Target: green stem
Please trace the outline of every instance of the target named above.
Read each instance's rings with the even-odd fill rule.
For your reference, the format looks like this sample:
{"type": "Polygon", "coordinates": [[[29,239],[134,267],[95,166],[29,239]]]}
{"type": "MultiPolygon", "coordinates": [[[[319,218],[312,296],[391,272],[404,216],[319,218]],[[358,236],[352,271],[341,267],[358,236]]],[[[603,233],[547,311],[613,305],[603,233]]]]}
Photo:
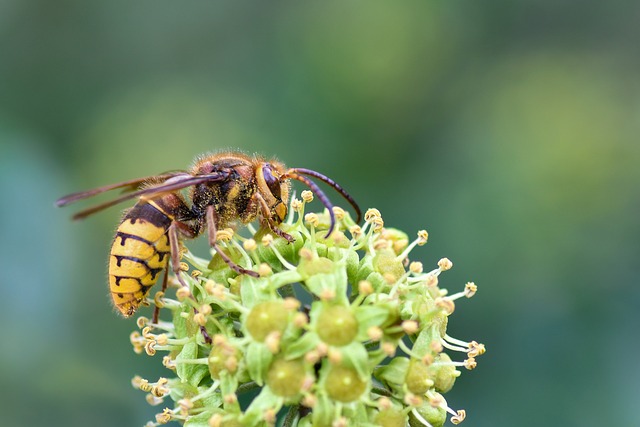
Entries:
{"type": "Polygon", "coordinates": [[[296,424],[293,424],[298,420],[300,413],[300,405],[293,405],[295,406],[290,406],[286,416],[282,423],[281,427],[292,427],[296,424]]]}

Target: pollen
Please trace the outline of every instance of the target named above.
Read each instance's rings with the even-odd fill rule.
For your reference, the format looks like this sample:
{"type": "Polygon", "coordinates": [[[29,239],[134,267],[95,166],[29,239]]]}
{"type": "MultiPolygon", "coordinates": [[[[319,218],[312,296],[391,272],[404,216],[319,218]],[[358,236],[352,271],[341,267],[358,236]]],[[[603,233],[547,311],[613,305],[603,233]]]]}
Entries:
{"type": "Polygon", "coordinates": [[[309,203],[313,201],[314,197],[312,192],[308,190],[305,190],[301,192],[301,196],[302,200],[306,203],[309,203]]]}
{"type": "Polygon", "coordinates": [[[257,245],[256,241],[252,238],[248,239],[243,242],[243,247],[246,251],[251,252],[257,249],[257,245]]]}
{"type": "Polygon", "coordinates": [[[413,320],[406,320],[402,322],[402,328],[405,333],[409,335],[415,334],[419,329],[419,326],[417,321],[413,320]]]}
{"type": "Polygon", "coordinates": [[[269,264],[265,263],[261,263],[259,267],[258,268],[258,274],[262,277],[266,277],[270,276],[273,272],[269,264]]]}
{"type": "Polygon", "coordinates": [[[214,414],[209,418],[208,423],[209,427],[220,427],[222,426],[223,418],[221,414],[217,413],[215,414],[214,414]]]}
{"type": "Polygon", "coordinates": [[[376,401],[378,409],[381,411],[390,409],[392,408],[392,404],[390,399],[386,397],[383,396],[376,401]]]}
{"type": "Polygon", "coordinates": [[[412,407],[418,407],[422,405],[423,401],[423,399],[419,396],[409,392],[407,392],[404,397],[404,402],[408,405],[412,407]]]}
{"type": "Polygon", "coordinates": [[[306,314],[299,312],[294,315],[293,319],[293,323],[296,328],[302,328],[308,325],[308,318],[306,314]]]}
{"type": "Polygon", "coordinates": [[[276,412],[274,409],[270,408],[271,409],[266,409],[263,413],[263,420],[269,425],[274,425],[276,421],[276,412]]]}
{"type": "Polygon", "coordinates": [[[388,341],[381,343],[381,349],[385,355],[386,354],[388,357],[392,357],[395,355],[396,351],[396,345],[388,341]]]}
{"type": "Polygon", "coordinates": [[[306,223],[315,227],[317,227],[319,224],[319,218],[317,214],[315,213],[309,213],[305,215],[304,219],[306,223]]]}
{"type": "Polygon", "coordinates": [[[436,306],[442,309],[447,315],[451,315],[454,312],[455,308],[455,304],[451,299],[447,298],[438,297],[435,301],[436,306]]]}
{"type": "Polygon", "coordinates": [[[173,416],[173,412],[170,408],[165,408],[162,413],[156,414],[156,422],[160,424],[166,424],[170,422],[173,416]]]}
{"type": "Polygon", "coordinates": [[[375,208],[369,208],[365,213],[365,214],[364,218],[366,222],[370,222],[371,221],[375,218],[381,218],[381,214],[379,210],[375,208]]]}
{"type": "Polygon", "coordinates": [[[136,323],[138,327],[138,328],[142,328],[146,326],[149,322],[149,320],[147,317],[141,316],[137,318],[136,323]]]}
{"type": "Polygon", "coordinates": [[[421,274],[423,271],[423,265],[421,262],[413,261],[415,262],[411,262],[409,266],[409,270],[414,274],[421,274]]]}
{"type": "Polygon", "coordinates": [[[451,422],[456,425],[461,423],[466,417],[466,411],[464,410],[458,410],[457,413],[457,415],[451,417],[451,422]]]}
{"type": "Polygon", "coordinates": [[[145,344],[144,349],[147,355],[152,356],[154,356],[156,353],[155,344],[156,346],[156,341],[154,340],[150,340],[145,344]]]}
{"type": "Polygon", "coordinates": [[[288,297],[283,300],[285,309],[289,310],[290,311],[295,311],[299,309],[301,305],[301,302],[295,298],[291,297],[288,297]]]}
{"type": "Polygon", "coordinates": [[[362,228],[358,225],[354,225],[349,228],[349,231],[353,238],[356,239],[360,238],[362,235],[362,228]]]}
{"type": "Polygon", "coordinates": [[[371,295],[374,291],[372,284],[368,281],[366,280],[362,280],[358,282],[358,292],[363,295],[371,295]]]}
{"type": "Polygon", "coordinates": [[[207,320],[207,316],[200,312],[194,315],[194,321],[200,326],[206,326],[207,320]]]}
{"type": "Polygon", "coordinates": [[[267,348],[272,354],[276,354],[279,352],[280,346],[281,335],[282,335],[280,331],[273,331],[267,335],[264,342],[267,348]]]}
{"type": "Polygon", "coordinates": [[[191,297],[191,292],[189,288],[187,287],[181,286],[176,292],[176,297],[177,297],[179,301],[183,301],[190,297],[191,297]]]}
{"type": "Polygon", "coordinates": [[[390,246],[390,242],[387,240],[381,238],[377,240],[376,240],[374,244],[373,245],[374,249],[377,251],[389,248],[390,246]]]}
{"type": "Polygon", "coordinates": [[[466,369],[471,370],[475,369],[477,367],[477,363],[475,359],[476,358],[470,357],[464,361],[464,365],[466,369]]]}
{"type": "Polygon", "coordinates": [[[314,408],[315,407],[317,403],[317,399],[315,395],[311,394],[308,394],[303,397],[302,402],[301,402],[303,406],[310,408],[314,408]]]}
{"type": "Polygon", "coordinates": [[[367,329],[367,334],[370,339],[375,342],[379,341],[384,335],[383,331],[380,327],[376,326],[371,326],[371,327],[367,329]]]}
{"type": "Polygon", "coordinates": [[[301,212],[302,210],[303,204],[300,200],[296,198],[292,198],[291,205],[290,203],[292,210],[294,210],[296,212],[301,212]]]}
{"type": "Polygon", "coordinates": [[[308,248],[302,247],[298,253],[300,257],[301,258],[307,261],[312,261],[314,258],[314,254],[308,248]]]}
{"type": "Polygon", "coordinates": [[[441,270],[442,271],[446,271],[452,268],[453,267],[453,263],[447,258],[443,258],[439,260],[438,265],[441,270]]]}
{"type": "Polygon", "coordinates": [[[336,206],[333,207],[333,212],[336,219],[340,221],[344,219],[345,215],[345,210],[340,207],[336,206]]]}
{"type": "Polygon", "coordinates": [[[217,233],[217,241],[222,242],[226,242],[231,241],[235,233],[233,229],[229,228],[224,228],[226,229],[218,230],[217,233]]]}
{"type": "Polygon", "coordinates": [[[272,235],[270,234],[266,234],[262,237],[261,242],[264,247],[269,247],[272,243],[274,239],[272,235]]]}
{"type": "Polygon", "coordinates": [[[477,291],[477,286],[472,282],[467,282],[465,286],[465,288],[464,292],[466,297],[469,298],[473,297],[477,291]]]}
{"type": "Polygon", "coordinates": [[[164,308],[165,304],[164,303],[164,292],[160,291],[159,291],[154,294],[154,298],[153,298],[155,306],[159,308],[164,308]]]}

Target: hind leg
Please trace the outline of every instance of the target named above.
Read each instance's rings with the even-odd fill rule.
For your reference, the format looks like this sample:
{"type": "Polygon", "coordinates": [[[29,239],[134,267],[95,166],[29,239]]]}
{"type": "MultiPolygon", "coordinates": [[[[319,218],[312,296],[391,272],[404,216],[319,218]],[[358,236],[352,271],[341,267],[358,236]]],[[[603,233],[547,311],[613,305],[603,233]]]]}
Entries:
{"type": "MultiPolygon", "coordinates": [[[[193,228],[186,224],[178,221],[173,221],[168,230],[168,234],[171,250],[171,267],[177,279],[181,285],[188,288],[188,286],[182,277],[180,249],[178,231],[179,231],[186,236],[192,238],[197,235],[197,231],[193,228]]],[[[205,327],[200,325],[200,330],[206,342],[211,344],[212,340],[205,327]]],[[[198,312],[194,307],[194,313],[198,312]]],[[[192,294],[191,298],[195,299],[192,294]]],[[[165,275],[165,282],[166,280],[166,274],[165,275]]]]}

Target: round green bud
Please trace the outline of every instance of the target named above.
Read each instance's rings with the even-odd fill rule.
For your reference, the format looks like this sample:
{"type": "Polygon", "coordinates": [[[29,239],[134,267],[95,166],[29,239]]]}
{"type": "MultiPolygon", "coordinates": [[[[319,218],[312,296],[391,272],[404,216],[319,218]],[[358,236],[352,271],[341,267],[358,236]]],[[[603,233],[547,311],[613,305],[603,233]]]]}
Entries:
{"type": "Polygon", "coordinates": [[[278,300],[276,301],[268,301],[257,304],[251,310],[246,320],[245,325],[252,337],[259,342],[263,342],[268,335],[273,332],[283,332],[287,326],[290,312],[286,309],[283,301],[278,300]]]}
{"type": "Polygon", "coordinates": [[[405,272],[405,270],[401,260],[398,260],[394,251],[390,249],[384,249],[379,251],[378,251],[373,261],[374,268],[384,277],[392,277],[397,281],[405,272]]]}
{"type": "MultiPolygon", "coordinates": [[[[420,416],[426,420],[433,427],[442,427],[446,420],[446,412],[443,408],[439,407],[435,407],[431,406],[427,401],[426,403],[416,409],[420,416]]],[[[409,426],[414,427],[424,427],[424,425],[411,411],[409,414],[409,426]]]]}
{"type": "Polygon", "coordinates": [[[325,305],[320,312],[317,319],[316,328],[317,333],[321,340],[327,344],[337,346],[343,346],[351,343],[358,333],[358,323],[356,318],[349,306],[333,305],[325,305]]]}
{"type": "Polygon", "coordinates": [[[267,373],[266,383],[276,395],[283,397],[292,397],[300,393],[306,374],[302,360],[298,359],[294,360],[276,359],[271,364],[267,373]]]}
{"type": "Polygon", "coordinates": [[[347,253],[346,264],[347,276],[350,283],[359,283],[356,279],[357,277],[360,260],[358,253],[354,250],[349,250],[347,253]]]}
{"type": "Polygon", "coordinates": [[[327,258],[322,257],[318,257],[310,260],[301,260],[297,270],[304,276],[311,276],[319,274],[326,274],[333,273],[335,269],[335,266],[333,261],[327,258]]]}
{"type": "Polygon", "coordinates": [[[429,367],[417,359],[413,358],[409,361],[409,365],[405,379],[405,383],[407,386],[408,390],[417,395],[422,395],[428,391],[434,385],[433,381],[430,377],[429,367]]]}
{"type": "Polygon", "coordinates": [[[375,423],[383,427],[405,427],[407,424],[407,415],[403,413],[400,409],[394,408],[389,408],[381,411],[377,413],[375,419],[375,423]]]}
{"type": "MultiPolygon", "coordinates": [[[[457,370],[455,366],[449,365],[437,365],[429,367],[431,377],[433,378],[436,391],[440,393],[445,393],[449,391],[453,388],[456,378],[460,375],[460,371],[457,370]]],[[[445,353],[440,353],[437,362],[442,362],[446,363],[451,361],[450,357],[445,353]]]]}
{"type": "Polygon", "coordinates": [[[367,383],[361,380],[356,371],[351,368],[340,366],[331,366],[326,378],[324,386],[326,391],[330,398],[342,402],[351,402],[356,400],[361,397],[367,387],[367,383]]]}
{"type": "Polygon", "coordinates": [[[219,379],[221,371],[226,370],[232,373],[237,370],[237,360],[240,356],[239,350],[235,349],[230,353],[228,349],[222,346],[215,346],[211,351],[208,358],[208,365],[210,374],[213,379],[219,379]],[[231,357],[236,357],[236,363],[234,364],[228,363],[231,357]]]}

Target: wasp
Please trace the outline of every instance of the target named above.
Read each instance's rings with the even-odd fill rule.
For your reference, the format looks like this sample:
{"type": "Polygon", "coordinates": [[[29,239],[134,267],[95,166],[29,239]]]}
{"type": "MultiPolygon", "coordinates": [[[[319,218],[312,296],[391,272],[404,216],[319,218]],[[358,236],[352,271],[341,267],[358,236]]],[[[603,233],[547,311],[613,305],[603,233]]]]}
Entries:
{"type": "Polygon", "coordinates": [[[231,151],[199,156],[189,171],[176,171],[122,182],[68,195],[57,200],[56,206],[64,206],[115,189],[121,189],[125,194],[111,200],[76,213],[72,219],[81,219],[125,201],[137,198],[136,204],[125,212],[118,227],[111,247],[108,276],[110,292],[114,305],[125,318],[133,315],[158,280],[160,273],[164,272],[163,291],[166,286],[169,265],[182,285],[186,286],[180,275],[180,241],[184,238],[191,239],[200,235],[206,230],[209,244],[231,269],[238,273],[258,277],[258,273],[238,265],[217,245],[217,229],[249,223],[257,219],[275,234],[292,243],[293,237],[277,227],[287,217],[292,180],[300,181],[312,190],[327,209],[330,216],[330,225],[327,236],[331,234],[335,226],[333,206],[329,199],[311,178],[315,178],[327,184],[344,197],[355,210],[359,221],[362,213],[354,200],[339,184],[322,174],[305,168],[288,168],[281,162],[231,151]]]}

